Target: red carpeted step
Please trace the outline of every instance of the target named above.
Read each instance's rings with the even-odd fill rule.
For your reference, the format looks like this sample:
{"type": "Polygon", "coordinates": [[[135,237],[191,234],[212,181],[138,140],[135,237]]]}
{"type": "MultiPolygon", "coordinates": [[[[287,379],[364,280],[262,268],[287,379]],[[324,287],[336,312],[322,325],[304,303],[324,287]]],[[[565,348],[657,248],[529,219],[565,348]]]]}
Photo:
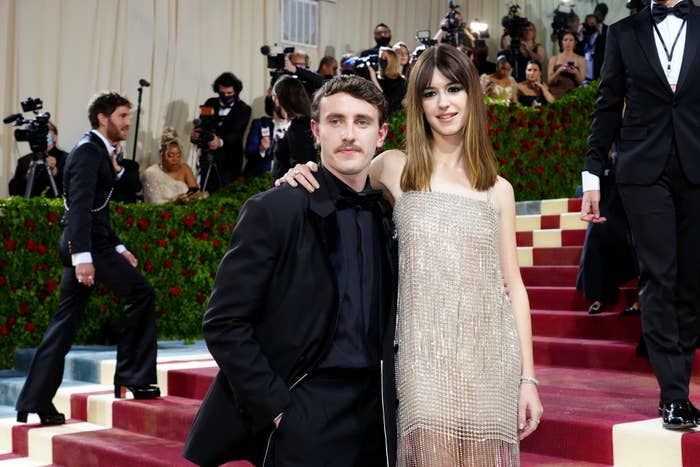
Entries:
{"type": "Polygon", "coordinates": [[[560,214],[555,214],[553,215],[542,215],[540,219],[540,223],[541,229],[560,229],[560,214]]]}
{"type": "Polygon", "coordinates": [[[681,441],[682,463],[683,467],[697,467],[700,463],[700,435],[696,432],[686,433],[682,436],[681,441]]]}
{"type": "Polygon", "coordinates": [[[575,230],[562,230],[561,235],[562,246],[584,246],[585,236],[586,230],[580,229],[575,230]]]}
{"type": "Polygon", "coordinates": [[[521,232],[516,232],[516,242],[517,246],[533,246],[533,231],[523,231],[521,232]]]}
{"type": "Polygon", "coordinates": [[[572,338],[622,340],[637,343],[641,333],[641,325],[639,316],[622,316],[618,313],[604,313],[592,316],[578,311],[562,311],[536,310],[531,311],[533,334],[540,336],[572,338]]]}
{"type": "Polygon", "coordinates": [[[126,400],[116,401],[112,406],[112,413],[113,427],[151,436],[184,443],[187,437],[190,428],[201,402],[200,400],[170,396],[150,400],[126,400]]]}
{"type": "MultiPolygon", "coordinates": [[[[108,467],[129,466],[167,467],[188,466],[195,465],[182,458],[183,443],[143,435],[119,429],[107,429],[96,431],[62,435],[58,435],[53,438],[53,463],[60,465],[68,465],[72,467],[108,467]]],[[[231,467],[251,467],[250,463],[242,461],[225,464],[231,467]]]]}
{"type": "Polygon", "coordinates": [[[582,200],[581,198],[575,198],[573,199],[569,199],[568,202],[568,211],[571,212],[580,212],[581,208],[582,200]]]}
{"type": "Polygon", "coordinates": [[[579,266],[531,266],[520,268],[523,280],[526,286],[564,286],[575,287],[579,266]]]}
{"type": "Polygon", "coordinates": [[[579,265],[582,250],[582,246],[565,246],[563,247],[537,247],[533,248],[533,265],[537,266],[552,265],[568,265],[575,266],[579,265]]]}
{"type": "Polygon", "coordinates": [[[535,356],[535,362],[540,365],[544,365],[583,368],[592,368],[641,372],[648,373],[652,371],[648,359],[635,356],[636,343],[616,340],[560,338],[535,336],[533,340],[535,356]]]}
{"type": "Polygon", "coordinates": [[[541,309],[558,310],[585,311],[588,307],[588,303],[580,293],[572,286],[566,287],[542,286],[528,286],[527,289],[531,309],[541,309]]]}
{"type": "Polygon", "coordinates": [[[208,367],[206,368],[201,368],[170,370],[168,373],[168,391],[169,395],[200,400],[204,398],[211,384],[219,370],[218,368],[208,367]]]}
{"type": "Polygon", "coordinates": [[[605,464],[585,462],[578,460],[547,456],[525,452],[521,452],[521,466],[524,467],[612,467],[612,464],[605,464]]]}

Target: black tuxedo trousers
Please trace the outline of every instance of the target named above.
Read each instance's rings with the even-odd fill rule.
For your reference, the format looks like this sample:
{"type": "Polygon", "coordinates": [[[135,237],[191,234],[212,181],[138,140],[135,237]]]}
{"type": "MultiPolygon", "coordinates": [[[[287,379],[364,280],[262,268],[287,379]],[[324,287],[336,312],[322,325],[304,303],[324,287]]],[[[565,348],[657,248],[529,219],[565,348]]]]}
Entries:
{"type": "Polygon", "coordinates": [[[642,312],[642,329],[652,367],[659,383],[661,399],[667,402],[688,398],[691,369],[698,335],[697,316],[700,299],[700,247],[697,243],[700,238],[700,185],[691,184],[681,169],[677,154],[673,151],[660,178],[653,185],[620,185],[620,191],[629,221],[639,264],[640,276],[640,299],[642,312]]]}
{"type": "MultiPolygon", "coordinates": [[[[144,385],[156,382],[156,356],[157,346],[154,307],[155,303],[154,293],[151,285],[123,256],[111,248],[91,252],[96,272],[95,281],[106,285],[126,302],[122,326],[118,333],[117,359],[114,383],[125,385],[144,385]]],[[[61,302],[45,333],[33,359],[27,379],[16,405],[18,411],[36,412],[46,410],[62,382],[65,356],[70,349],[80,322],[81,314],[85,311],[92,288],[79,283],[75,275],[75,267],[64,267],[60,287],[61,302]]]]}

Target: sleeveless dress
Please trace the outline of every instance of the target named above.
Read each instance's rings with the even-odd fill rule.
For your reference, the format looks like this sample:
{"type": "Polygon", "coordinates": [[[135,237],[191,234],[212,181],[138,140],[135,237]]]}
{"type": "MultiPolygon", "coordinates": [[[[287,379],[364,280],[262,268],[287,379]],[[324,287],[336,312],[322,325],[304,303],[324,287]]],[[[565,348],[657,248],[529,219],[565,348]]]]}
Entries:
{"type": "MultiPolygon", "coordinates": [[[[579,86],[576,78],[575,73],[567,71],[561,74],[556,82],[552,83],[549,87],[551,94],[557,99],[571,90],[579,86]]],[[[555,64],[554,69],[555,72],[559,68],[566,66],[563,64],[555,64]]]]}
{"type": "Polygon", "coordinates": [[[399,284],[396,367],[398,406],[398,466],[485,466],[519,466],[519,444],[517,432],[517,410],[521,365],[519,344],[512,311],[504,287],[499,260],[498,214],[488,195],[488,201],[444,192],[411,191],[403,194],[396,204],[394,213],[399,245],[399,284]]]}

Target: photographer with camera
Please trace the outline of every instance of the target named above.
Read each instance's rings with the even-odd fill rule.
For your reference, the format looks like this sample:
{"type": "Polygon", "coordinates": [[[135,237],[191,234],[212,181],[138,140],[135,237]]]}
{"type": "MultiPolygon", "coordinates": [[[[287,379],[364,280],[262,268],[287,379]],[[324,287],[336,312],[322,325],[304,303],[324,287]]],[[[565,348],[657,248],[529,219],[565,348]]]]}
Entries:
{"type": "Polygon", "coordinates": [[[309,56],[305,52],[295,51],[285,57],[284,66],[284,71],[288,74],[297,77],[303,84],[308,96],[312,96],[323,84],[324,80],[320,74],[316,73],[309,69],[309,56]]]}
{"type": "Polygon", "coordinates": [[[218,76],[212,85],[213,90],[219,96],[210,98],[200,107],[200,118],[196,120],[191,135],[191,142],[200,148],[200,187],[210,193],[215,191],[219,188],[232,182],[241,175],[244,150],[243,145],[243,136],[251,116],[251,108],[239,98],[243,87],[242,83],[232,72],[225,72],[218,76]]]}
{"type": "Polygon", "coordinates": [[[508,57],[514,70],[514,77],[518,83],[526,80],[526,70],[528,62],[535,60],[541,63],[545,63],[546,58],[544,46],[536,41],[536,27],[530,20],[523,24],[519,41],[519,47],[517,53],[513,53],[513,45],[512,38],[506,32],[508,31],[504,28],[501,38],[501,46],[503,50],[509,51],[508,57]]]}
{"type": "Polygon", "coordinates": [[[472,48],[475,42],[475,38],[467,27],[459,10],[459,5],[454,5],[451,0],[448,4],[450,10],[443,19],[440,24],[440,28],[436,33],[433,38],[437,44],[442,43],[446,43],[454,46],[463,51],[472,48]]]}
{"type": "Polygon", "coordinates": [[[9,183],[9,196],[25,196],[28,182],[31,175],[31,167],[35,165],[34,178],[30,197],[40,196],[44,192],[46,197],[53,198],[62,195],[62,175],[67,153],[57,147],[58,130],[51,121],[47,122],[48,128],[45,152],[38,154],[33,152],[18,158],[15,174],[9,183]],[[49,170],[55,182],[58,194],[54,194],[49,177],[49,170]]]}

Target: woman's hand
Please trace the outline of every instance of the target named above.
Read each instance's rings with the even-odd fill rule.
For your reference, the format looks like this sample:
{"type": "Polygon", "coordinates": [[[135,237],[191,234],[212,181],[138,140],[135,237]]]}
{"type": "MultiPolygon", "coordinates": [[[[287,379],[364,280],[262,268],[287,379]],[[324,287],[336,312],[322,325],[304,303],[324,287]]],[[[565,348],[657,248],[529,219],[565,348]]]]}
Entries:
{"type": "Polygon", "coordinates": [[[538,427],[543,412],[543,408],[539,398],[536,385],[530,382],[522,381],[520,387],[520,394],[518,406],[518,427],[519,439],[522,440],[534,432],[538,427]]]}
{"type": "Polygon", "coordinates": [[[286,183],[293,187],[300,185],[305,188],[308,192],[312,192],[319,188],[320,186],[313,173],[318,171],[318,166],[314,161],[310,161],[303,164],[296,164],[294,168],[289,169],[285,175],[274,182],[274,186],[280,186],[285,183],[286,183]]]}

